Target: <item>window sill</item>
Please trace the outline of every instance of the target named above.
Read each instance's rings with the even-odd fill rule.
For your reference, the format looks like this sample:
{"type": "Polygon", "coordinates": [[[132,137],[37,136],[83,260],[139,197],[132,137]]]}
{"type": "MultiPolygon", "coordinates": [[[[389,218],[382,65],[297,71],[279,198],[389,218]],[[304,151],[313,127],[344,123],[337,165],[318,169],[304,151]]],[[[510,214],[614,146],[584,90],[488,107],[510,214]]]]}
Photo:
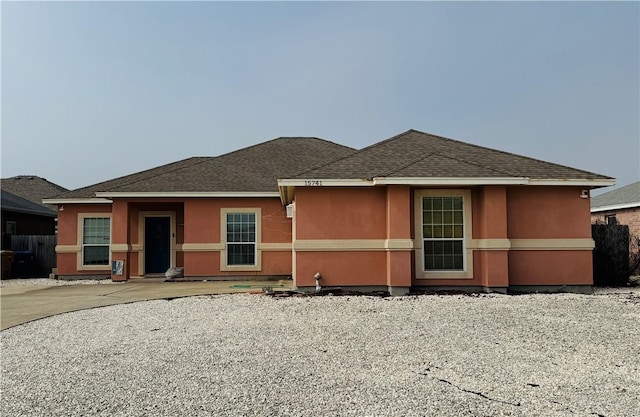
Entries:
{"type": "Polygon", "coordinates": [[[261,271],[261,266],[259,265],[222,265],[221,267],[221,271],[230,272],[252,272],[261,271]]]}

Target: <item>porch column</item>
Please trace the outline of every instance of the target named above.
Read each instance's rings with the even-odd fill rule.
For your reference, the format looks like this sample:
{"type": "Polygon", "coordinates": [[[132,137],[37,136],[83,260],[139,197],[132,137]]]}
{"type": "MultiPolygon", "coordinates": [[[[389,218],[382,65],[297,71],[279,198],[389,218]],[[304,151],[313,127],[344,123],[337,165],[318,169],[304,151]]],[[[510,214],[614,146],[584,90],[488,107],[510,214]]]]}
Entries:
{"type": "Polygon", "coordinates": [[[412,245],[411,236],[411,195],[409,186],[395,186],[391,185],[387,186],[386,213],[386,231],[387,245],[386,243],[387,269],[386,273],[387,279],[387,284],[391,295],[402,295],[408,293],[412,283],[411,262],[412,245]]]}
{"type": "Polygon", "coordinates": [[[507,209],[506,186],[497,186],[483,186],[478,212],[479,230],[479,238],[488,242],[483,248],[476,250],[474,256],[475,260],[474,265],[475,272],[479,272],[481,277],[481,283],[487,290],[505,292],[509,285],[508,268],[508,248],[509,244],[507,230],[507,209]]]}
{"type": "Polygon", "coordinates": [[[124,281],[129,279],[130,273],[130,255],[129,232],[129,216],[128,201],[114,200],[112,205],[111,244],[111,261],[124,261],[124,267],[121,275],[112,274],[112,281],[124,281]]]}

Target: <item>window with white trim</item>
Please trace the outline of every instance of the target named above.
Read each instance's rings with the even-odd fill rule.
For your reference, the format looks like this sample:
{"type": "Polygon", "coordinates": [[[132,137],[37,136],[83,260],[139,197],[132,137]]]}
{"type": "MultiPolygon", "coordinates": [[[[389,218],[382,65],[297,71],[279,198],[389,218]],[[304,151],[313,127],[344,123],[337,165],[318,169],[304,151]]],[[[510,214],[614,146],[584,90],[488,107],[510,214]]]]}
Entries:
{"type": "Polygon", "coordinates": [[[422,214],[423,262],[424,271],[461,271],[465,269],[464,217],[463,196],[424,196],[422,200],[422,214]]]}
{"type": "Polygon", "coordinates": [[[233,266],[256,265],[256,251],[257,247],[256,232],[256,213],[252,212],[228,212],[226,215],[226,244],[227,266],[233,266]]]}
{"type": "Polygon", "coordinates": [[[109,266],[110,250],[110,217],[84,217],[82,225],[82,265],[87,266],[109,266]]]}

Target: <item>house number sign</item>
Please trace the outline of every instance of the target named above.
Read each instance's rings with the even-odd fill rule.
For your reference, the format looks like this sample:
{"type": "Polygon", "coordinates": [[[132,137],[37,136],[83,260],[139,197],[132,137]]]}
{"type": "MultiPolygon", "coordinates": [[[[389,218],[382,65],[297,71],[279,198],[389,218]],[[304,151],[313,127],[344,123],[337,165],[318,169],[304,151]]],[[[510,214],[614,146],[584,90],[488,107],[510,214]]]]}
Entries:
{"type": "Polygon", "coordinates": [[[305,186],[323,186],[322,181],[318,180],[305,180],[305,186]]]}

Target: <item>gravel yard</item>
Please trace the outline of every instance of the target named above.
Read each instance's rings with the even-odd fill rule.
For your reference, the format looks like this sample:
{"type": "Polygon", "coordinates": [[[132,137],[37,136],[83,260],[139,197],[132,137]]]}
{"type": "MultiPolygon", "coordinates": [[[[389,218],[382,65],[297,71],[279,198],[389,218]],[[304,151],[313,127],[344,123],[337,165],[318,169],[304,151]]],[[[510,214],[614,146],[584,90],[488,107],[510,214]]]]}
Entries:
{"type": "Polygon", "coordinates": [[[434,295],[385,298],[346,296],[278,299],[257,295],[210,296],[134,303],[63,314],[1,331],[2,351],[1,416],[319,416],[640,416],[640,292],[625,289],[596,295],[434,295]]]}
{"type": "Polygon", "coordinates": [[[34,286],[51,286],[74,285],[93,285],[98,284],[102,285],[107,284],[122,284],[122,282],[114,282],[110,279],[96,280],[91,280],[87,279],[83,280],[59,280],[44,278],[29,278],[27,279],[16,279],[0,280],[0,287],[4,288],[5,287],[34,286]]]}

